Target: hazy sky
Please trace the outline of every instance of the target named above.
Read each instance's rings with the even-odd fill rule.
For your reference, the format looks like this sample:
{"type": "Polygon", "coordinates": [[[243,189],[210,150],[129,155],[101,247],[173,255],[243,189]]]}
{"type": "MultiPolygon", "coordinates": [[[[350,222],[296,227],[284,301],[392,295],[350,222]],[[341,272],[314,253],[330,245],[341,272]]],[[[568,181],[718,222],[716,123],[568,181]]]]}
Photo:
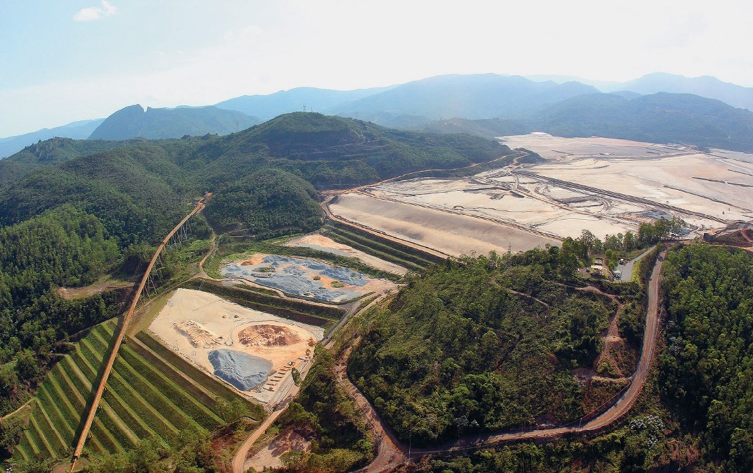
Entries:
{"type": "Polygon", "coordinates": [[[753,87],[753,0],[508,1],[316,0],[150,0],[0,0],[0,138],[83,119],[102,117],[133,103],[156,107],[210,104],[239,95],[264,94],[300,86],[346,89],[388,85],[448,73],[551,74],[577,76],[600,80],[629,80],[651,72],[661,71],[691,76],[712,75],[729,82],[753,87]]]}

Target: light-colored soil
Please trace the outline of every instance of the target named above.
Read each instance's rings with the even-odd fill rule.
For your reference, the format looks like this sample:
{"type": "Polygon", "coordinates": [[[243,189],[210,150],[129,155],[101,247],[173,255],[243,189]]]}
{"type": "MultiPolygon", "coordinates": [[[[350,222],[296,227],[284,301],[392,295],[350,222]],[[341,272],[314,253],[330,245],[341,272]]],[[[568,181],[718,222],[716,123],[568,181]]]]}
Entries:
{"type": "Polygon", "coordinates": [[[587,138],[565,138],[553,136],[545,133],[530,133],[532,134],[500,137],[501,141],[512,148],[525,148],[535,152],[545,159],[560,160],[572,157],[635,157],[671,155],[680,152],[688,152],[687,148],[682,146],[654,144],[627,140],[595,137],[587,138]]]}
{"type": "Polygon", "coordinates": [[[529,170],[538,174],[598,188],[637,196],[689,210],[703,213],[727,220],[749,220],[753,215],[753,186],[753,179],[739,172],[753,173],[753,164],[700,154],[657,158],[647,161],[643,159],[601,159],[602,168],[573,166],[574,162],[560,163],[549,163],[533,166],[529,170]]]}
{"type": "Polygon", "coordinates": [[[280,457],[289,452],[297,452],[302,453],[310,451],[311,443],[304,435],[306,433],[291,428],[286,429],[278,435],[268,444],[247,460],[244,465],[245,469],[253,468],[257,471],[264,471],[275,468],[280,468],[285,466],[280,457]]]}
{"type": "MultiPolygon", "coordinates": [[[[207,356],[211,350],[223,348],[242,352],[268,360],[273,364],[270,378],[278,379],[276,385],[281,385],[289,377],[290,367],[299,367],[311,352],[315,343],[323,338],[323,329],[243,307],[209,293],[181,288],[176,291],[148,328],[174,351],[184,358],[212,374],[213,368],[207,356]]],[[[264,403],[273,397],[275,390],[264,389],[267,385],[263,384],[248,393],[264,403]]]]}
{"type": "Polygon", "coordinates": [[[360,261],[376,269],[400,275],[407,274],[407,269],[395,264],[384,261],[376,257],[355,249],[349,246],[337,242],[327,237],[320,234],[310,234],[289,241],[284,245],[294,247],[306,247],[343,256],[354,257],[360,261]]]}
{"type": "Polygon", "coordinates": [[[248,346],[254,345],[257,346],[286,346],[301,342],[300,336],[289,328],[281,325],[260,324],[247,327],[239,332],[239,339],[242,344],[248,346]]]}
{"type": "Polygon", "coordinates": [[[131,287],[135,284],[132,282],[113,279],[93,284],[88,286],[72,288],[60,287],[57,290],[58,295],[62,298],[67,300],[82,299],[114,289],[118,289],[131,287]]]}
{"type": "Polygon", "coordinates": [[[716,150],[707,155],[680,145],[662,145],[604,138],[562,138],[535,134],[503,138],[509,145],[531,149],[546,158],[546,162],[533,165],[517,165],[483,172],[471,177],[455,179],[414,179],[380,183],[340,195],[328,205],[333,214],[371,229],[453,255],[508,250],[519,251],[557,242],[567,237],[578,237],[585,228],[600,238],[630,231],[637,232],[640,223],[652,222],[661,215],[685,219],[693,237],[724,226],[733,220],[753,220],[753,156],[716,150]]]}
{"type": "Polygon", "coordinates": [[[346,194],[340,196],[336,203],[329,203],[332,213],[395,237],[433,248],[445,253],[457,256],[474,252],[485,254],[491,251],[506,252],[511,245],[513,251],[526,250],[547,244],[558,244],[557,240],[486,220],[398,202],[387,201],[360,194],[346,194]]]}

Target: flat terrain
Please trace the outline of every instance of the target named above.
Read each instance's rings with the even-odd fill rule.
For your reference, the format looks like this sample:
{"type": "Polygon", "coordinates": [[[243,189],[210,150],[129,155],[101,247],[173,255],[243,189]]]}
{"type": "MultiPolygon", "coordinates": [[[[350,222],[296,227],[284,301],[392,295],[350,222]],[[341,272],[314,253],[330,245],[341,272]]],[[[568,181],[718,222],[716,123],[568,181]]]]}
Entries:
{"type": "Polygon", "coordinates": [[[214,368],[209,359],[209,353],[215,350],[227,349],[268,360],[272,363],[269,381],[246,393],[263,402],[269,402],[277,390],[275,386],[281,386],[288,376],[290,366],[299,367],[302,363],[301,358],[308,358],[307,350],[313,351],[314,344],[323,338],[323,329],[240,306],[209,293],[181,288],[176,291],[148,329],[177,354],[210,373],[214,374],[214,368]],[[281,378],[272,383],[272,378],[281,378]]]}
{"type": "Polygon", "coordinates": [[[433,248],[448,254],[457,256],[474,251],[484,253],[494,250],[500,252],[507,251],[510,246],[514,252],[548,244],[556,244],[557,240],[546,236],[533,234],[513,227],[508,227],[473,217],[397,202],[383,200],[367,195],[351,193],[340,196],[329,205],[333,214],[395,237],[433,248]]]}
{"type": "Polygon", "coordinates": [[[385,234],[432,248],[456,256],[464,253],[496,251],[523,251],[547,244],[557,244],[566,237],[578,237],[585,228],[599,237],[638,230],[640,224],[662,218],[680,217],[687,222],[690,238],[723,228],[735,221],[753,219],[753,155],[719,150],[706,153],[679,145],[665,145],[604,138],[560,138],[541,133],[500,138],[507,146],[528,148],[546,159],[538,164],[513,165],[464,178],[444,179],[408,179],[367,186],[340,195],[330,202],[329,209],[335,215],[385,234]]]}

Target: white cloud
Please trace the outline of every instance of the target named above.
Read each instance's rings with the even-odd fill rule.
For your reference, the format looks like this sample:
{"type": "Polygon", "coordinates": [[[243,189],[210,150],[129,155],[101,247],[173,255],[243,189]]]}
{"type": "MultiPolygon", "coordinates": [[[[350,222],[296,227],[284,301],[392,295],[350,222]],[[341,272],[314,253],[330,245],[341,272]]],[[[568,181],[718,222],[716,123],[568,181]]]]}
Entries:
{"type": "Polygon", "coordinates": [[[117,7],[105,0],[101,0],[101,7],[86,7],[77,12],[73,17],[74,20],[80,22],[96,20],[114,15],[117,11],[117,7]]]}

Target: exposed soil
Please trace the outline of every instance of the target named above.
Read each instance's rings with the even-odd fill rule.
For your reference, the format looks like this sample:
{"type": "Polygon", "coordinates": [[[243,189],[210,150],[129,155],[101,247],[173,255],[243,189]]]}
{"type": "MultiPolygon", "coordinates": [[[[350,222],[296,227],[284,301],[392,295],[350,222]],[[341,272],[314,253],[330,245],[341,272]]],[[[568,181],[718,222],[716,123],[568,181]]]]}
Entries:
{"type": "Polygon", "coordinates": [[[287,327],[279,325],[261,324],[247,327],[238,333],[240,343],[246,346],[252,345],[259,346],[285,346],[300,342],[302,338],[287,327]]]}
{"type": "Polygon", "coordinates": [[[185,320],[174,324],[173,327],[180,333],[188,338],[190,342],[194,347],[211,348],[215,346],[219,343],[215,334],[203,328],[201,324],[192,320],[185,320]]]}
{"type": "Polygon", "coordinates": [[[129,288],[133,286],[133,282],[118,280],[110,280],[83,287],[76,287],[72,288],[60,287],[57,290],[58,295],[62,298],[68,300],[82,299],[111,290],[129,288]]]}
{"type": "Polygon", "coordinates": [[[264,471],[270,469],[283,467],[284,464],[281,457],[288,452],[295,452],[300,453],[309,452],[311,448],[311,440],[313,433],[304,429],[296,429],[292,427],[288,427],[279,434],[270,442],[257,451],[254,455],[245,462],[244,469],[253,468],[258,471],[264,471]]]}
{"type": "Polygon", "coordinates": [[[376,257],[355,249],[349,246],[337,242],[327,237],[320,234],[310,234],[305,236],[293,239],[284,245],[289,246],[307,247],[343,256],[354,257],[366,264],[380,270],[402,275],[407,274],[407,269],[401,266],[388,262],[382,260],[376,257]]]}
{"type": "Polygon", "coordinates": [[[208,357],[212,350],[227,349],[269,360],[272,364],[268,382],[243,394],[251,395],[261,402],[270,402],[291,383],[291,367],[297,367],[299,371],[312,350],[312,345],[323,338],[323,329],[240,306],[209,293],[180,288],[172,296],[148,328],[172,350],[187,360],[214,376],[214,367],[208,357]],[[245,334],[245,344],[241,338],[245,334]],[[181,327],[181,333],[176,328],[181,327]]]}

